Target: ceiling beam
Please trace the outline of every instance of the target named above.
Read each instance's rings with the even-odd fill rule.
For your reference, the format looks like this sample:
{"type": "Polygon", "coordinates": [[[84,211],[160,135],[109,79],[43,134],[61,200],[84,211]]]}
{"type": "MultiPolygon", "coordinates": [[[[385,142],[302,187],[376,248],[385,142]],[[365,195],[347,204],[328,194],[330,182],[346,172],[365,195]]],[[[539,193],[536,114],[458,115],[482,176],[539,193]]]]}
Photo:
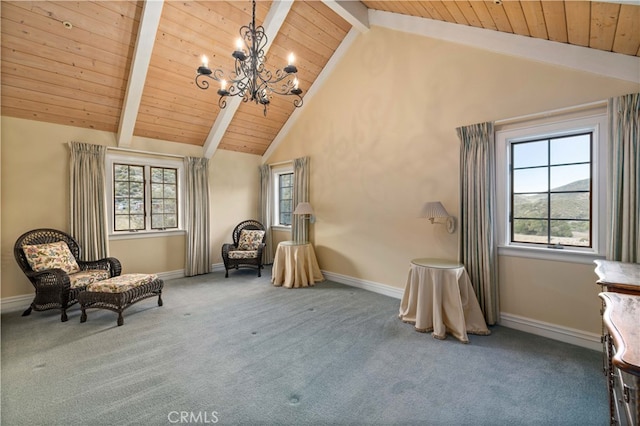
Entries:
{"type": "Polygon", "coordinates": [[[329,0],[323,0],[323,3],[331,9],[360,32],[367,32],[370,26],[369,25],[368,9],[361,1],[329,0]]]}
{"type": "MultiPolygon", "coordinates": [[[[214,154],[235,114],[240,105],[242,99],[237,96],[231,98],[227,97],[227,106],[219,112],[213,125],[205,141],[203,148],[203,156],[210,159],[214,154]]],[[[287,16],[293,4],[293,1],[274,1],[264,21],[263,26],[267,39],[267,43],[263,49],[266,56],[273,41],[277,35],[287,16]]],[[[229,46],[230,51],[233,46],[229,46]]]]}
{"type": "Polygon", "coordinates": [[[370,25],[375,25],[395,30],[461,44],[498,53],[565,67],[591,73],[632,82],[640,83],[640,58],[633,56],[610,52],[579,46],[539,39],[434,20],[374,10],[369,10],[370,25]]]}
{"type": "Polygon", "coordinates": [[[161,0],[145,0],[144,4],[134,52],[131,64],[130,73],[119,123],[119,127],[117,137],[117,146],[122,147],[127,147],[131,145],[134,130],[151,57],[164,2],[161,0]]]}

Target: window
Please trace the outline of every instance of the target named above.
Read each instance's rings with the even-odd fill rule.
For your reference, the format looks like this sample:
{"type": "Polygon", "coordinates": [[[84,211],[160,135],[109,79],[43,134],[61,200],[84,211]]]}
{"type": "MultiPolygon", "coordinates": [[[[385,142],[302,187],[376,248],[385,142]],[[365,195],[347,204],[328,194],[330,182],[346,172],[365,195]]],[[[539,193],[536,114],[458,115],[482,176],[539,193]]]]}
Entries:
{"type": "Polygon", "coordinates": [[[511,217],[511,242],[563,246],[591,247],[591,154],[593,132],[548,138],[539,140],[511,143],[511,203],[510,207],[511,217]]]}
{"type": "Polygon", "coordinates": [[[293,193],[294,175],[292,166],[286,166],[272,169],[272,175],[274,202],[273,226],[290,227],[292,222],[293,200],[293,193]]]}
{"type": "Polygon", "coordinates": [[[112,154],[107,156],[107,191],[109,198],[109,227],[111,235],[130,235],[134,233],[141,235],[154,235],[165,232],[182,230],[181,196],[182,168],[182,162],[178,160],[154,160],[147,157],[138,157],[112,154]]]}
{"type": "Polygon", "coordinates": [[[551,259],[557,260],[563,257],[568,261],[589,262],[604,253],[604,239],[606,208],[605,190],[606,184],[606,115],[592,112],[590,116],[570,119],[552,118],[537,124],[519,128],[500,129],[496,134],[497,158],[497,197],[499,229],[498,241],[500,254],[551,259]]]}

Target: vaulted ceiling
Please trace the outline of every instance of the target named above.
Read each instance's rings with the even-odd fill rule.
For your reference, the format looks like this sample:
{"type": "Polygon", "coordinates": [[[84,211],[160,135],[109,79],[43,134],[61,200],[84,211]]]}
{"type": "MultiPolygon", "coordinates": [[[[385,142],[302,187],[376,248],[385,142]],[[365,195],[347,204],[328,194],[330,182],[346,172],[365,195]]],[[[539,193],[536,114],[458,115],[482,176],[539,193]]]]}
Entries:
{"type": "MultiPolygon", "coordinates": [[[[240,27],[249,23],[252,11],[251,1],[1,1],[2,84],[2,115],[114,132],[119,146],[129,146],[133,135],[201,146],[209,158],[218,148],[262,155],[296,117],[291,98],[273,96],[266,118],[261,107],[252,103],[230,102],[224,110],[218,108],[217,87],[207,90],[197,89],[194,79],[203,54],[208,55],[210,68],[233,69],[232,49],[240,27]]],[[[636,57],[640,56],[640,4],[612,2],[512,0],[496,1],[290,1],[257,1],[256,22],[264,26],[271,43],[267,55],[267,66],[271,69],[284,67],[290,52],[295,52],[300,87],[304,89],[303,97],[321,88],[324,77],[355,33],[368,30],[371,11],[381,11],[506,33],[636,57]]]]}

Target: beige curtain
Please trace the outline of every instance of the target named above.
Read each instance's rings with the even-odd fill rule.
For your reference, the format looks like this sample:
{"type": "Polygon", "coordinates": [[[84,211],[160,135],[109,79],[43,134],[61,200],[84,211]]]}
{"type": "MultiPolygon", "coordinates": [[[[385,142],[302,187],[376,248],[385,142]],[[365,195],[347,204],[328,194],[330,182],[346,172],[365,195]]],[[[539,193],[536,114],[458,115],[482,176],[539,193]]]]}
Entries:
{"type": "MultiPolygon", "coordinates": [[[[301,202],[309,202],[309,157],[302,157],[293,160],[294,169],[293,210],[301,202]]],[[[309,219],[302,215],[292,215],[292,239],[295,241],[309,241],[309,231],[308,229],[309,219]]]]}
{"type": "Polygon", "coordinates": [[[185,169],[185,223],[187,231],[185,268],[185,276],[191,276],[210,273],[210,242],[209,213],[208,158],[185,157],[184,161],[185,169]]]}
{"type": "Polygon", "coordinates": [[[495,148],[493,123],[487,122],[458,128],[457,133],[461,142],[460,159],[461,202],[460,209],[460,257],[468,272],[486,321],[490,325],[496,324],[499,320],[498,272],[497,265],[497,249],[495,241],[496,222],[495,177],[495,148]]]}
{"type": "Polygon", "coordinates": [[[70,142],[70,233],[79,242],[82,260],[98,260],[108,256],[108,238],[106,210],[106,185],[105,160],[107,147],[103,146],[76,142],[70,142]]]}
{"type": "Polygon", "coordinates": [[[610,99],[608,104],[609,126],[609,167],[608,210],[610,214],[610,221],[608,229],[607,259],[622,262],[640,263],[640,92],[610,99]]]}
{"type": "Polygon", "coordinates": [[[260,165],[260,192],[259,196],[260,214],[259,220],[264,226],[266,230],[266,245],[263,251],[263,264],[272,264],[274,260],[274,252],[272,242],[272,232],[271,228],[273,211],[273,201],[271,173],[271,168],[268,164],[260,165]]]}

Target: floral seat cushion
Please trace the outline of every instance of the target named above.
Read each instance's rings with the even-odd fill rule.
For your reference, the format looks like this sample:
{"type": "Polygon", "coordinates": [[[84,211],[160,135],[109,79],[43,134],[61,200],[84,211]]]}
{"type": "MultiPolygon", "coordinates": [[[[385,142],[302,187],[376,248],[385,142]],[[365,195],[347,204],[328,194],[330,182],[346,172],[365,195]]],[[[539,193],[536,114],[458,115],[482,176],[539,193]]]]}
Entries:
{"type": "Polygon", "coordinates": [[[133,288],[141,286],[157,280],[158,276],[154,274],[125,274],[120,276],[114,277],[106,280],[94,282],[88,285],[87,286],[86,291],[91,292],[114,293],[123,293],[133,288]]]}
{"type": "Polygon", "coordinates": [[[228,256],[229,259],[246,259],[257,258],[257,250],[232,250],[234,251],[229,251],[228,256]]]}
{"type": "Polygon", "coordinates": [[[80,271],[80,268],[68,246],[65,241],[57,241],[59,242],[34,245],[26,245],[22,246],[23,251],[31,269],[36,272],[52,269],[61,269],[70,274],[72,274],[80,271]]]}
{"type": "Polygon", "coordinates": [[[84,287],[97,281],[107,280],[109,277],[109,271],[105,270],[86,270],[75,273],[69,275],[71,288],[84,287]]]}
{"type": "MultiPolygon", "coordinates": [[[[245,230],[243,229],[240,234],[240,237],[238,243],[238,250],[241,251],[245,250],[252,251],[258,250],[259,247],[265,235],[265,231],[261,230],[245,230]]],[[[252,256],[255,257],[256,253],[252,256]]]]}

